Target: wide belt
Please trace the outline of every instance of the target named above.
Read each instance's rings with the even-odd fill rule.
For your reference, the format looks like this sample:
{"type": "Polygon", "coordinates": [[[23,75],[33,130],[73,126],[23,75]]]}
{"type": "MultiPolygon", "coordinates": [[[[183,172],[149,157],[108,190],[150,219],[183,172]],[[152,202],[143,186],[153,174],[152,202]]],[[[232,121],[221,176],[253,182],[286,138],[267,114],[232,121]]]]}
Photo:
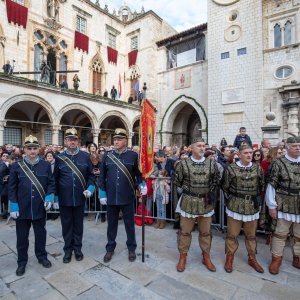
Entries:
{"type": "Polygon", "coordinates": [[[291,189],[285,188],[281,186],[280,186],[276,192],[280,194],[293,196],[297,196],[300,195],[300,190],[296,189],[291,189]]]}
{"type": "Polygon", "coordinates": [[[256,201],[258,196],[256,195],[248,195],[236,193],[230,193],[230,195],[243,199],[247,200],[256,201]]]}
{"type": "Polygon", "coordinates": [[[191,192],[187,190],[183,190],[183,192],[184,194],[199,198],[203,198],[206,197],[207,194],[199,193],[197,193],[191,192]]]}

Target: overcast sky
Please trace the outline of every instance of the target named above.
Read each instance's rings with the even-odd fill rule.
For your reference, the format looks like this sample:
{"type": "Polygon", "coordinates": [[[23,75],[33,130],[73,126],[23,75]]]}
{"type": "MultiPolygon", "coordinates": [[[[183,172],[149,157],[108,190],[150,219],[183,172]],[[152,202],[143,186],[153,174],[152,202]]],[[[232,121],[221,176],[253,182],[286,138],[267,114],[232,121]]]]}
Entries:
{"type": "Polygon", "coordinates": [[[100,0],[100,5],[103,9],[105,4],[107,4],[110,12],[115,8],[117,12],[120,7],[124,3],[129,6],[132,11],[136,10],[137,12],[141,12],[141,7],[144,5],[145,11],[152,10],[172,26],[178,31],[186,30],[187,29],[198,25],[207,22],[207,0],[138,0],[129,0],[125,1],[121,0],[114,0],[106,1],[100,0]]]}

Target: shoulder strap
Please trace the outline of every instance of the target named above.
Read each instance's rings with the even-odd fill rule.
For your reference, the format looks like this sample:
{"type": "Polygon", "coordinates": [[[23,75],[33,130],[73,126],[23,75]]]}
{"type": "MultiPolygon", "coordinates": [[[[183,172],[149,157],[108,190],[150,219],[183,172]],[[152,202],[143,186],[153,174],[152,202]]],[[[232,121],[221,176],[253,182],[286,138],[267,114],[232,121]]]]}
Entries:
{"type": "Polygon", "coordinates": [[[78,178],[82,185],[83,189],[86,189],[86,182],[84,177],[81,172],[77,167],[68,157],[64,156],[56,156],[60,159],[65,162],[68,167],[73,171],[78,178]]]}
{"type": "Polygon", "coordinates": [[[19,161],[18,163],[21,168],[27,177],[36,188],[42,199],[44,200],[46,194],[43,187],[40,183],[39,181],[27,165],[24,161],[19,161]]]}
{"type": "Polygon", "coordinates": [[[125,175],[129,182],[134,192],[135,192],[134,183],[133,179],[129,171],[128,170],[121,161],[110,152],[107,155],[113,162],[122,172],[125,175]]]}

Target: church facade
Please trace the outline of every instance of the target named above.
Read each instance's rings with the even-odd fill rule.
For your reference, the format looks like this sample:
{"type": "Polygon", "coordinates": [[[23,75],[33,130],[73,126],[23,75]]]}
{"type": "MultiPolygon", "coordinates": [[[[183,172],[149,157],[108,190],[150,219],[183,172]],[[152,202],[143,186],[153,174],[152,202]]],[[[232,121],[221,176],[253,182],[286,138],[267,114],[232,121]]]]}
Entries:
{"type": "Polygon", "coordinates": [[[0,144],[7,143],[20,144],[25,135],[33,133],[44,143],[62,143],[65,129],[69,126],[77,127],[83,143],[93,142],[111,145],[111,132],[118,127],[126,129],[130,137],[130,144],[137,144],[140,112],[137,98],[143,90],[143,83],[147,83],[146,97],[150,99],[157,109],[156,120],[156,144],[175,145],[189,144],[196,136],[202,136],[211,143],[219,143],[224,136],[230,144],[241,126],[245,126],[253,141],[257,143],[265,136],[261,128],[267,127],[275,129],[278,140],[287,137],[289,133],[299,134],[300,66],[300,0],[208,0],[208,22],[179,33],[154,12],[141,9],[138,13],[123,5],[118,11],[111,11],[97,1],[79,0],[0,0],[0,65],[9,60],[14,69],[13,76],[0,75],[0,144]],[[73,86],[74,73],[78,75],[80,81],[78,91],[73,86]],[[264,116],[271,111],[275,113],[276,119],[267,121],[264,116]],[[110,99],[113,85],[117,91],[116,100],[110,99]],[[42,69],[43,61],[47,62],[49,70],[42,69]],[[63,83],[67,83],[68,89],[59,87],[63,83]]]}

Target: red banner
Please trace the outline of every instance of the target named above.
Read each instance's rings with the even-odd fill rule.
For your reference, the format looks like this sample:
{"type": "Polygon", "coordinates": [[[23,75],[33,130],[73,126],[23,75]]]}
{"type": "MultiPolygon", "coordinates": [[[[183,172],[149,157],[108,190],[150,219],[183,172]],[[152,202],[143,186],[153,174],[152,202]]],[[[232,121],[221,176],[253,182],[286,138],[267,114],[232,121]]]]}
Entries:
{"type": "Polygon", "coordinates": [[[87,52],[88,54],[89,46],[89,37],[81,32],[75,31],[74,48],[77,48],[87,52]]]}
{"type": "Polygon", "coordinates": [[[138,51],[139,50],[134,50],[128,53],[128,57],[129,67],[131,67],[131,66],[136,64],[137,57],[138,51]]]}
{"type": "Polygon", "coordinates": [[[155,109],[149,100],[145,99],[143,102],[141,119],[140,120],[140,137],[141,141],[140,162],[140,171],[142,172],[143,178],[149,177],[153,171],[154,167],[154,146],[155,124],[155,109]]]}
{"type": "Polygon", "coordinates": [[[118,51],[110,47],[107,47],[108,62],[111,63],[117,64],[118,52],[118,51]]]}
{"type": "Polygon", "coordinates": [[[8,23],[12,23],[17,24],[24,27],[24,29],[26,29],[28,14],[28,8],[15,2],[10,0],[6,0],[6,4],[7,12],[8,23]]]}

